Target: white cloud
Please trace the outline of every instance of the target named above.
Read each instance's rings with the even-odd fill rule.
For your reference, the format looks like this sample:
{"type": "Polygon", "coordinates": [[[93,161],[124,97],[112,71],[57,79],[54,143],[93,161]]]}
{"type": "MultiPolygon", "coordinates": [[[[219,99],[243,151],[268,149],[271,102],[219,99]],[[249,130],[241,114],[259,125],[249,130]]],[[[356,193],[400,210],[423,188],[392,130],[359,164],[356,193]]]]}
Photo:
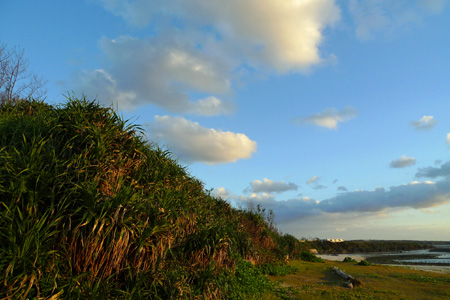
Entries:
{"type": "Polygon", "coordinates": [[[391,168],[402,168],[410,166],[415,164],[416,163],[416,159],[412,157],[408,157],[403,155],[398,159],[392,160],[389,165],[390,165],[391,168]]]}
{"type": "Polygon", "coordinates": [[[254,193],[281,193],[287,191],[293,190],[297,190],[299,186],[291,182],[287,183],[285,181],[279,182],[274,181],[266,178],[265,177],[262,181],[260,180],[255,180],[250,183],[250,188],[245,191],[250,191],[254,193]]]}
{"type": "Polygon", "coordinates": [[[257,149],[257,143],[251,140],[244,134],[218,130],[202,127],[199,123],[190,121],[181,117],[155,116],[155,122],[150,125],[150,134],[160,141],[164,141],[172,152],[180,157],[180,159],[189,162],[198,161],[213,165],[214,164],[234,162],[240,159],[250,158],[257,149]]]}
{"type": "Polygon", "coordinates": [[[313,176],[305,183],[307,184],[311,184],[316,182],[319,178],[318,176],[313,176]]]}
{"type": "Polygon", "coordinates": [[[446,139],[447,143],[449,143],[450,145],[450,133],[447,133],[446,139]]]}
{"type": "Polygon", "coordinates": [[[223,187],[218,187],[220,188],[215,189],[214,193],[216,197],[218,197],[224,199],[230,199],[231,197],[231,195],[227,189],[223,187]]]}
{"type": "Polygon", "coordinates": [[[411,123],[417,131],[418,130],[429,130],[433,128],[436,125],[437,121],[438,120],[435,120],[433,116],[423,116],[420,120],[416,120],[411,122],[411,123]]]}
{"type": "MultiPolygon", "coordinates": [[[[133,101],[136,97],[136,93],[132,91],[121,91],[117,85],[117,81],[107,72],[104,70],[99,69],[92,71],[81,71],[75,75],[75,85],[82,88],[81,93],[91,98],[96,98],[101,102],[107,99],[114,99],[113,103],[128,103],[133,101]]],[[[112,104],[110,102],[106,104],[112,104]]]]}
{"type": "Polygon", "coordinates": [[[357,116],[357,112],[354,108],[350,107],[346,107],[341,111],[336,110],[338,109],[332,108],[326,109],[321,113],[311,115],[313,116],[303,117],[298,117],[293,120],[294,123],[300,125],[310,124],[331,129],[337,129],[338,123],[343,122],[349,121],[357,116]]]}
{"type": "MultiPolygon", "coordinates": [[[[245,56],[250,63],[263,64],[276,69],[280,72],[293,71],[302,71],[322,61],[318,48],[323,38],[321,33],[326,27],[335,24],[340,18],[340,10],[333,0],[300,1],[282,0],[267,0],[263,1],[255,0],[228,0],[225,5],[222,0],[193,0],[189,1],[179,0],[166,1],[146,0],[99,0],[108,11],[120,16],[128,23],[141,26],[148,24],[154,15],[167,20],[175,18],[190,30],[200,31],[207,26],[212,33],[218,36],[222,46],[228,50],[228,54],[235,56],[245,56]]],[[[202,42],[202,37],[196,42],[202,42]]]]}
{"type": "Polygon", "coordinates": [[[225,63],[196,49],[191,49],[185,45],[169,39],[159,38],[144,40],[127,36],[122,36],[116,39],[102,38],[99,43],[101,49],[110,62],[107,70],[85,71],[76,76],[75,83],[79,90],[88,96],[94,97],[98,95],[99,101],[109,104],[114,103],[121,109],[131,110],[148,103],[154,104],[172,111],[202,115],[215,115],[232,112],[233,105],[214,96],[210,96],[200,99],[192,99],[192,93],[215,94],[227,94],[230,90],[230,82],[227,78],[229,70],[225,63]],[[99,77],[103,80],[98,85],[99,77]]]}
{"type": "Polygon", "coordinates": [[[81,72],[74,81],[76,90],[107,104],[114,103],[121,109],[132,110],[146,104],[153,104],[178,113],[189,113],[208,116],[231,113],[235,107],[229,98],[232,94],[232,82],[241,80],[240,76],[250,72],[240,72],[250,66],[252,72],[265,74],[308,71],[312,66],[333,60],[334,55],[330,53],[328,57],[322,57],[319,48],[322,41],[324,29],[334,25],[340,18],[340,10],[333,0],[299,1],[281,0],[230,0],[225,3],[219,0],[194,0],[190,1],[178,0],[165,1],[149,0],[97,0],[106,10],[124,19],[128,24],[141,27],[152,26],[153,37],[149,38],[139,38],[128,36],[121,36],[114,39],[103,38],[98,42],[103,54],[104,65],[100,71],[110,79],[109,85],[97,85],[92,71],[81,72]],[[182,26],[173,26],[174,21],[182,26]]]}

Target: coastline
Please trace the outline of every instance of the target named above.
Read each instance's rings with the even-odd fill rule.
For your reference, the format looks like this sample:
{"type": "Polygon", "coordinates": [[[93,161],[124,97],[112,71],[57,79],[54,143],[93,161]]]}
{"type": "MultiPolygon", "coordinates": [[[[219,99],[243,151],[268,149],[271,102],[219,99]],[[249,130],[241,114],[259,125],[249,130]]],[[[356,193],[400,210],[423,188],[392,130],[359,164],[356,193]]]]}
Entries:
{"type": "Polygon", "coordinates": [[[373,264],[390,266],[401,267],[409,269],[424,271],[439,273],[444,274],[450,274],[450,265],[442,264],[437,264],[417,263],[413,264],[399,263],[391,258],[397,256],[394,254],[386,254],[384,255],[380,253],[346,253],[348,254],[327,255],[329,254],[320,255],[316,255],[316,256],[329,261],[337,261],[342,262],[345,257],[350,257],[358,262],[362,260],[367,260],[373,264]]]}

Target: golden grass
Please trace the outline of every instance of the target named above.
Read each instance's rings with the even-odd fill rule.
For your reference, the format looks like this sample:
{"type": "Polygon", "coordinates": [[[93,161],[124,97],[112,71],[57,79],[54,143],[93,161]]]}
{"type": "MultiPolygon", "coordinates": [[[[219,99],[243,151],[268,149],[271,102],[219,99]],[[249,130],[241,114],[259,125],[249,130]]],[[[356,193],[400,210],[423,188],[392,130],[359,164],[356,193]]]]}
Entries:
{"type": "Polygon", "coordinates": [[[313,263],[301,261],[291,261],[289,264],[300,269],[299,273],[283,276],[269,276],[270,281],[277,282],[284,287],[293,287],[296,291],[293,296],[293,299],[405,299],[450,299],[450,274],[444,274],[414,270],[401,267],[387,266],[383,265],[361,266],[355,264],[332,261],[325,261],[325,263],[313,263]],[[352,289],[348,289],[343,286],[344,280],[333,272],[334,266],[359,279],[363,282],[362,286],[352,289]]]}

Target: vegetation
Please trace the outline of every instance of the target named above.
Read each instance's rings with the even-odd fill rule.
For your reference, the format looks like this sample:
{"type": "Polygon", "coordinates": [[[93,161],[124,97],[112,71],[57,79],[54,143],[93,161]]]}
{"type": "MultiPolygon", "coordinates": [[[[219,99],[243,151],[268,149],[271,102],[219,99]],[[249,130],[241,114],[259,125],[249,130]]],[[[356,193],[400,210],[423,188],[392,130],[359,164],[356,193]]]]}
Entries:
{"type": "Polygon", "coordinates": [[[302,251],[301,256],[300,254],[300,259],[304,261],[311,262],[318,262],[323,263],[324,261],[324,260],[316,256],[308,251],[302,251]]]}
{"type": "Polygon", "coordinates": [[[306,248],[310,248],[317,249],[319,253],[324,254],[353,253],[383,252],[406,251],[421,249],[427,249],[432,248],[435,242],[427,241],[396,241],[390,240],[386,241],[382,240],[365,240],[347,241],[336,243],[317,239],[312,241],[308,241],[304,243],[306,248]]]}
{"type": "Polygon", "coordinates": [[[320,264],[297,260],[289,262],[289,265],[298,268],[300,272],[283,276],[269,276],[270,280],[286,288],[294,289],[297,292],[291,295],[291,299],[328,299],[390,299],[394,300],[407,299],[448,299],[450,295],[449,282],[450,284],[450,274],[441,274],[408,269],[403,267],[395,267],[383,265],[373,265],[365,267],[358,266],[357,264],[334,261],[326,261],[320,264]],[[333,268],[334,266],[361,280],[362,285],[352,289],[350,289],[344,286],[345,280],[334,272],[333,268]]]}
{"type": "Polygon", "coordinates": [[[356,263],[358,262],[354,259],[350,257],[345,257],[343,261],[344,262],[352,263],[356,263]]]}
{"type": "Polygon", "coordinates": [[[1,278],[0,299],[169,299],[220,298],[241,299],[271,293],[282,298],[284,291],[269,284],[263,273],[294,273],[294,267],[282,267],[286,257],[297,258],[303,255],[301,243],[293,236],[279,234],[273,226],[273,216],[260,207],[250,211],[234,209],[226,201],[214,197],[204,189],[202,183],[193,177],[173,159],[170,153],[147,141],[141,128],[121,119],[112,109],[102,107],[93,101],[71,97],[63,106],[51,106],[41,101],[27,100],[4,101],[0,106],[0,270],[1,278]]]}

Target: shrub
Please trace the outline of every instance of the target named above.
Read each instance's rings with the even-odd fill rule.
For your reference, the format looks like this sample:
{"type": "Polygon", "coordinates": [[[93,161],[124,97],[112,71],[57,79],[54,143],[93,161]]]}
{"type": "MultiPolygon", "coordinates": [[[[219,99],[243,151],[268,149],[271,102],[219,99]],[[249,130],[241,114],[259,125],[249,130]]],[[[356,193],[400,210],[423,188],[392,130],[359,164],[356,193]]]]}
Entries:
{"type": "Polygon", "coordinates": [[[358,262],[354,259],[350,257],[345,257],[343,261],[343,262],[350,263],[356,263],[358,262]]]}
{"type": "Polygon", "coordinates": [[[308,251],[302,251],[300,255],[300,259],[304,261],[313,262],[325,263],[324,262],[324,260],[311,253],[308,251]]]}
{"type": "Polygon", "coordinates": [[[370,266],[372,264],[366,260],[362,260],[356,265],[366,266],[370,266]]]}
{"type": "Polygon", "coordinates": [[[258,264],[278,263],[279,233],[258,214],[234,209],[225,201],[214,197],[173,158],[171,153],[147,141],[141,128],[122,119],[110,108],[103,107],[94,101],[71,97],[65,104],[55,107],[33,100],[0,103],[0,251],[0,299],[52,298],[79,299],[164,299],[223,298],[248,288],[252,291],[269,290],[269,284],[259,269],[243,262],[241,257],[258,257],[258,264]]]}

